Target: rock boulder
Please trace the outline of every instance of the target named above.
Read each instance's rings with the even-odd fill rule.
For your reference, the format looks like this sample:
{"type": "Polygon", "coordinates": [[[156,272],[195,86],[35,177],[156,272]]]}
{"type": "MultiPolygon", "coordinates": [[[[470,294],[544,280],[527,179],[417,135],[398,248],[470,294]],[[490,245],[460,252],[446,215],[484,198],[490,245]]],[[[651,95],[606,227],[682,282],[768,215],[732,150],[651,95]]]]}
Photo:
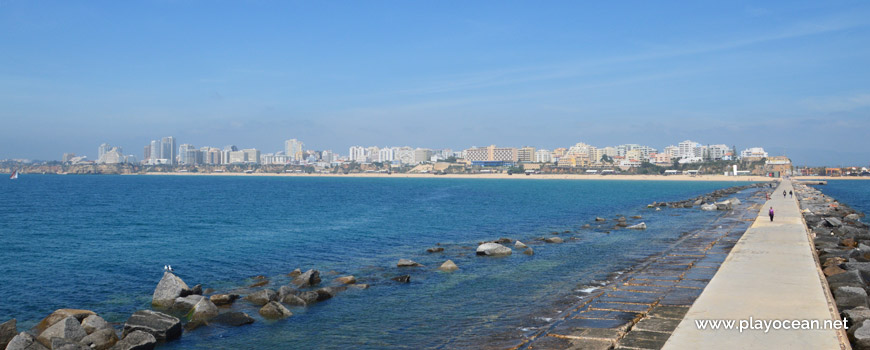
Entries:
{"type": "Polygon", "coordinates": [[[264,289],[259,291],[255,292],[244,297],[244,299],[256,305],[261,306],[266,304],[277,299],[278,293],[273,290],[269,289],[264,289]]]}
{"type": "Polygon", "coordinates": [[[643,222],[640,223],[635,225],[629,226],[628,225],[627,229],[644,230],[647,229],[647,225],[643,222]]]}
{"type": "Polygon", "coordinates": [[[104,319],[97,315],[90,315],[84,319],[81,323],[83,329],[89,334],[91,334],[100,329],[112,328],[111,325],[107,323],[104,319]]]}
{"type": "Polygon", "coordinates": [[[17,319],[12,319],[0,325],[0,349],[5,349],[6,345],[18,334],[17,327],[17,319]]]}
{"type": "Polygon", "coordinates": [[[317,285],[321,282],[320,271],[311,269],[300,275],[294,278],[293,283],[299,287],[303,288],[304,287],[308,287],[317,285]]]}
{"type": "Polygon", "coordinates": [[[155,336],[147,332],[136,330],[124,336],[122,340],[118,341],[114,346],[109,349],[113,350],[150,350],[154,349],[158,341],[155,336]]]}
{"type": "Polygon", "coordinates": [[[25,332],[21,332],[12,339],[8,344],[5,349],[8,350],[50,350],[46,347],[40,343],[30,334],[25,332]]]}
{"type": "Polygon", "coordinates": [[[96,330],[86,337],[82,339],[81,343],[95,350],[107,350],[117,343],[119,339],[114,329],[110,328],[102,328],[96,330]]]}
{"type": "Polygon", "coordinates": [[[275,301],[271,301],[265,305],[257,312],[265,318],[272,319],[280,319],[289,317],[293,315],[288,309],[281,304],[275,301]]]}
{"type": "Polygon", "coordinates": [[[558,244],[559,243],[563,243],[563,239],[559,237],[548,237],[550,238],[546,238],[542,241],[549,243],[554,243],[558,244]]]}
{"type": "Polygon", "coordinates": [[[343,284],[355,284],[357,281],[355,277],[351,275],[347,276],[345,276],[339,277],[335,279],[335,282],[343,284]]]}
{"type": "Polygon", "coordinates": [[[68,317],[74,317],[80,321],[91,315],[96,315],[93,311],[88,310],[74,309],[58,309],[48,316],[39,322],[35,327],[35,331],[38,333],[44,332],[43,331],[53,325],[57,322],[62,320],[68,317]]]}
{"type": "Polygon", "coordinates": [[[152,301],[152,306],[163,308],[168,308],[172,306],[177,298],[181,297],[189,288],[182,279],[168,271],[164,273],[153,294],[152,301]]]}
{"type": "Polygon", "coordinates": [[[845,287],[840,287],[834,290],[834,296],[839,310],[850,309],[861,306],[868,307],[867,293],[863,288],[844,286],[845,287]]]}
{"type": "Polygon", "coordinates": [[[150,334],[158,341],[170,341],[179,338],[182,332],[182,325],[178,318],[160,312],[149,310],[141,310],[134,313],[126,322],[123,329],[124,340],[132,333],[136,331],[142,331],[150,334]]]}
{"type": "Polygon", "coordinates": [[[438,268],[439,270],[449,272],[458,270],[458,266],[451,260],[447,260],[438,268]]]}
{"type": "Polygon", "coordinates": [[[193,321],[197,321],[206,322],[219,315],[218,307],[207,298],[203,298],[192,308],[190,319],[193,321]]]}
{"type": "Polygon", "coordinates": [[[504,256],[511,255],[512,251],[511,249],[500,244],[496,243],[483,243],[477,247],[476,252],[477,255],[494,256],[504,256]]]}
{"type": "Polygon", "coordinates": [[[214,294],[209,298],[214,304],[219,306],[222,305],[229,305],[239,298],[239,294],[214,294]]]}
{"type": "Polygon", "coordinates": [[[423,266],[423,265],[408,259],[400,259],[397,264],[397,267],[419,267],[423,266]]]}
{"type": "Polygon", "coordinates": [[[254,323],[255,321],[252,317],[245,313],[236,311],[230,311],[232,312],[223,313],[212,319],[211,323],[227,326],[235,327],[254,323]]]}
{"type": "Polygon", "coordinates": [[[76,342],[80,341],[88,335],[78,320],[74,317],[70,316],[56,323],[38,335],[37,339],[41,344],[47,347],[52,347],[52,338],[60,338],[76,342]]]}

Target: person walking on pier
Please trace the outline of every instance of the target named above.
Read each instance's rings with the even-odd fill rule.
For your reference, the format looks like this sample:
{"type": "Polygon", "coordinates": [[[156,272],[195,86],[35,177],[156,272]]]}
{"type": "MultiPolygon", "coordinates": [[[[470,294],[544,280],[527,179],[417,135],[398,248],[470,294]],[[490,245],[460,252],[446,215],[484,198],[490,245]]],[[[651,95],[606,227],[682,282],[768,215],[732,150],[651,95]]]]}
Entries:
{"type": "Polygon", "coordinates": [[[793,191],[790,190],[789,193],[789,197],[792,198],[793,198],[793,191]]]}
{"type": "Polygon", "coordinates": [[[770,221],[772,222],[774,218],[774,211],[773,207],[770,207],[769,212],[770,221]]]}
{"type": "Polygon", "coordinates": [[[787,193],[785,192],[787,191],[783,190],[783,197],[786,198],[787,193]]]}

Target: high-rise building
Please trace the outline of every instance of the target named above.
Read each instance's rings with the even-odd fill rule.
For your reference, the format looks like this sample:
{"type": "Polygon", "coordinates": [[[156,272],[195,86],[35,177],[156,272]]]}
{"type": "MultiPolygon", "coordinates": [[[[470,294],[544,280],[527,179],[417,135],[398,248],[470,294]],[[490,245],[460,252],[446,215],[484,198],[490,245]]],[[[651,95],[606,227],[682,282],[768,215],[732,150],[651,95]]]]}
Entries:
{"type": "Polygon", "coordinates": [[[251,163],[258,164],[260,160],[260,151],[256,149],[245,149],[241,151],[244,152],[246,156],[245,155],[245,160],[247,163],[251,163]]]}
{"type": "Polygon", "coordinates": [[[686,140],[678,144],[678,158],[687,158],[698,157],[701,155],[696,155],[696,149],[700,146],[697,142],[686,140]]]}
{"type": "Polygon", "coordinates": [[[296,139],[290,139],[285,141],[285,150],[284,154],[290,159],[297,161],[302,161],[304,158],[304,143],[296,139]]]}
{"type": "Polygon", "coordinates": [[[498,148],[494,145],[490,145],[489,147],[483,148],[471,148],[466,150],[466,160],[474,162],[477,161],[499,161],[516,163],[518,160],[518,148],[498,148]]]}
{"type": "Polygon", "coordinates": [[[365,147],[359,146],[351,146],[349,149],[349,160],[354,162],[361,163],[366,162],[366,151],[365,147]]]}
{"type": "Polygon", "coordinates": [[[518,150],[518,161],[521,162],[535,162],[535,153],[536,151],[534,147],[530,147],[526,146],[519,149],[518,150]]]}
{"type": "Polygon", "coordinates": [[[415,152],[412,148],[405,146],[406,147],[401,147],[396,150],[394,154],[395,160],[397,160],[402,164],[415,164],[415,152]]]}
{"type": "Polygon", "coordinates": [[[418,148],[414,150],[414,163],[418,163],[417,164],[426,162],[430,161],[432,156],[434,153],[431,149],[419,148],[418,148]]]}
{"type": "Polygon", "coordinates": [[[378,154],[378,158],[377,158],[379,162],[392,162],[394,159],[394,150],[395,149],[386,147],[379,150],[378,154]]]}
{"type": "Polygon", "coordinates": [[[160,146],[161,150],[160,154],[160,158],[168,160],[167,164],[177,164],[176,155],[176,142],[175,137],[169,136],[167,137],[163,137],[160,142],[160,146]]]}
{"type": "Polygon", "coordinates": [[[98,154],[97,158],[98,160],[104,158],[105,154],[109,152],[110,151],[112,147],[108,144],[107,143],[103,143],[99,146],[98,150],[98,154]]]}
{"type": "Polygon", "coordinates": [[[179,164],[186,165],[197,165],[203,163],[203,155],[201,151],[197,149],[192,145],[188,144],[182,144],[179,148],[178,154],[179,156],[179,164]]]}
{"type": "Polygon", "coordinates": [[[547,163],[552,162],[552,155],[551,151],[544,149],[540,149],[535,152],[535,162],[540,163],[547,163]]]}

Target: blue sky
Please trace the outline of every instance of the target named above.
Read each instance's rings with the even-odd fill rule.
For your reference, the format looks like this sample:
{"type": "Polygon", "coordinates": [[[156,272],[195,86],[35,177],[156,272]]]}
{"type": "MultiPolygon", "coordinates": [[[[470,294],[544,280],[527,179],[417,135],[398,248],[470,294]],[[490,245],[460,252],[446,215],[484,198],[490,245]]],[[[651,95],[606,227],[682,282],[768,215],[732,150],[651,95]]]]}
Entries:
{"type": "Polygon", "coordinates": [[[659,148],[687,139],[707,144],[724,143],[742,148],[761,145],[774,154],[788,154],[799,164],[869,164],[870,149],[870,1],[800,2],[672,2],[366,1],[302,2],[280,1],[44,1],[0,0],[0,158],[58,159],[65,151],[94,157],[99,144],[106,141],[140,157],[144,146],[152,139],[172,135],[181,143],[216,146],[231,144],[274,152],[282,149],[285,138],[301,138],[308,148],[346,152],[351,144],[462,149],[474,145],[565,147],[581,141],[598,146],[639,143],[659,148]]]}

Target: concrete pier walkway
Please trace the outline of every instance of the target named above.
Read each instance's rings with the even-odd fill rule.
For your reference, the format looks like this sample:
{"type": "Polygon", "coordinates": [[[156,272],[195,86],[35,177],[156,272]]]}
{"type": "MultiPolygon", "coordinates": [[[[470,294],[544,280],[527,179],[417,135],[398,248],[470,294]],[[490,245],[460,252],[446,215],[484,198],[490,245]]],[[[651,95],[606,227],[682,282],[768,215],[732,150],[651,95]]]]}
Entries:
{"type": "Polygon", "coordinates": [[[782,196],[782,192],[792,190],[791,181],[784,180],[763,207],[754,223],[731,251],[727,258],[667,341],[662,349],[850,349],[843,332],[834,330],[771,329],[767,332],[760,330],[699,329],[696,320],[764,320],[817,320],[821,323],[839,318],[824,284],[796,199],[782,196]],[[776,213],[774,221],[770,222],[767,211],[772,206],[776,213]]]}

